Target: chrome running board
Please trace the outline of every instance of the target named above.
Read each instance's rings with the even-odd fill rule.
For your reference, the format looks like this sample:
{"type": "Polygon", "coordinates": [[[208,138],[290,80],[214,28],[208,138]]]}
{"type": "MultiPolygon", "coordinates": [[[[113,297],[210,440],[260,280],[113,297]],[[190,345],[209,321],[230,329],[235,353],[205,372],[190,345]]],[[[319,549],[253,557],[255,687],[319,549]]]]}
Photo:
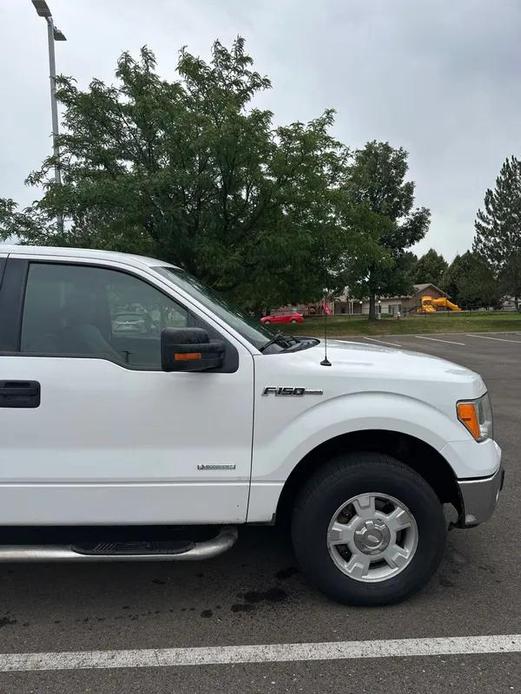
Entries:
{"type": "MultiPolygon", "coordinates": [[[[107,551],[111,544],[99,544],[88,548],[75,545],[0,545],[0,562],[65,561],[155,561],[189,561],[213,558],[231,548],[236,542],[239,533],[235,526],[224,526],[214,538],[199,542],[186,542],[184,546],[178,542],[169,547],[167,542],[155,548],[153,543],[143,551],[139,551],[139,543],[129,543],[125,552],[125,542],[113,543],[114,552],[107,551]]],[[[149,543],[140,543],[144,546],[149,543]]]]}

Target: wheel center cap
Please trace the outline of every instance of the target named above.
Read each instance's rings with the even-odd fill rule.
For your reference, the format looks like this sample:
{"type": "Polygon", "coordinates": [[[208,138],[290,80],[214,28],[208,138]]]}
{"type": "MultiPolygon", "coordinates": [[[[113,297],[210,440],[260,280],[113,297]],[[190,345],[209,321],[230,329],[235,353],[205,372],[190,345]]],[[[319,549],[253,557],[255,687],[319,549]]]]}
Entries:
{"type": "Polygon", "coordinates": [[[357,528],[354,533],[354,540],[355,544],[360,551],[366,554],[376,554],[382,552],[389,545],[390,539],[390,532],[384,521],[377,519],[369,519],[362,522],[357,528]]]}

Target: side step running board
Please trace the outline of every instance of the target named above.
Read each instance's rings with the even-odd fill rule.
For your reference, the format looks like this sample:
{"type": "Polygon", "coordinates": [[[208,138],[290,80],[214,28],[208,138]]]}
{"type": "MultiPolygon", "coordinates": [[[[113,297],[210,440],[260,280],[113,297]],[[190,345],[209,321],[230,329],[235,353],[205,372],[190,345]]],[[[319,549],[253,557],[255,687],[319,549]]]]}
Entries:
{"type": "Polygon", "coordinates": [[[124,560],[141,561],[186,561],[212,558],[231,548],[236,542],[239,533],[235,526],[223,526],[216,537],[200,542],[142,542],[138,543],[134,542],[102,543],[88,546],[66,545],[0,545],[0,562],[61,561],[120,561],[124,560]]]}

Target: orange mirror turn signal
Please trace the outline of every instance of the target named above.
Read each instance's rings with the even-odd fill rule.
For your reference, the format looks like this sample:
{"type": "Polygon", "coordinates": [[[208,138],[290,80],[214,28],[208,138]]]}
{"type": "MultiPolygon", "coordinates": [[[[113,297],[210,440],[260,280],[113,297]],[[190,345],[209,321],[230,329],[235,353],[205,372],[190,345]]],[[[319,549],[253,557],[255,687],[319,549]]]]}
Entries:
{"type": "Polygon", "coordinates": [[[193,352],[195,353],[174,353],[174,360],[177,361],[188,361],[201,360],[202,358],[202,354],[198,352],[193,352]]]}

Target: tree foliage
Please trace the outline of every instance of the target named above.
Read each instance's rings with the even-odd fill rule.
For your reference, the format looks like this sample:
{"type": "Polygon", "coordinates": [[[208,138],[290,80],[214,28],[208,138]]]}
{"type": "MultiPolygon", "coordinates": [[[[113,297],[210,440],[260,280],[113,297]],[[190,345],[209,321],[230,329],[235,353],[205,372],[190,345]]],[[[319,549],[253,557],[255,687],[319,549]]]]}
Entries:
{"type": "Polygon", "coordinates": [[[499,285],[503,293],[514,297],[515,306],[518,311],[520,307],[519,300],[521,296],[521,251],[514,251],[504,265],[499,276],[499,285]]]}
{"type": "Polygon", "coordinates": [[[347,261],[347,281],[354,295],[370,296],[370,318],[376,318],[376,297],[402,293],[410,290],[413,278],[414,256],[405,250],[423,238],[428,228],[430,213],[426,208],[414,208],[414,183],[406,180],[408,168],[406,151],[401,148],[395,150],[389,143],[371,141],[362,149],[356,151],[345,188],[345,208],[350,227],[357,232],[352,240],[352,250],[347,261]]]}
{"type": "Polygon", "coordinates": [[[52,178],[52,156],[27,179],[29,184],[43,186],[44,197],[27,209],[19,212],[11,199],[0,203],[0,229],[4,238],[15,233],[24,243],[104,248],[152,255],[180,265],[246,305],[269,305],[291,300],[313,300],[330,281],[337,257],[340,229],[333,213],[334,189],[343,182],[347,150],[328,133],[334,120],[331,110],[309,123],[294,123],[274,129],[271,112],[250,106],[255,94],[270,87],[270,81],[255,71],[240,37],[230,49],[215,41],[209,63],[182,49],[177,66],[180,79],[172,82],[158,76],[154,54],[144,47],[137,61],[125,52],[118,61],[115,86],[94,79],[87,90],[81,91],[72,78],[60,78],[58,96],[64,108],[64,133],[60,138],[63,186],[58,189],[52,178]],[[59,211],[68,220],[63,235],[58,232],[54,220],[59,211]]]}
{"type": "Polygon", "coordinates": [[[456,256],[444,275],[442,283],[449,296],[462,308],[467,310],[492,307],[497,308],[500,303],[501,297],[500,288],[492,270],[479,254],[468,251],[464,254],[456,256]]]}
{"type": "Polygon", "coordinates": [[[426,209],[413,209],[414,184],[407,180],[407,153],[386,143],[372,142],[352,155],[331,133],[334,115],[330,109],[311,122],[274,126],[271,112],[252,105],[257,93],[270,87],[269,79],[256,71],[240,37],[228,48],[215,41],[209,62],[182,50],[177,64],[178,79],[169,80],[159,76],[153,52],[143,47],[137,60],[125,52],[117,62],[114,85],[95,79],[82,91],[72,77],[59,77],[58,97],[63,108],[63,133],[59,139],[61,153],[59,163],[49,156],[39,170],[28,175],[27,184],[43,189],[43,197],[21,211],[12,199],[0,199],[0,238],[16,237],[23,243],[101,248],[151,255],[184,267],[200,279],[249,309],[318,300],[326,287],[333,292],[348,283],[355,292],[375,295],[405,291],[411,283],[414,256],[405,250],[424,236],[430,215],[426,209]],[[63,184],[59,188],[54,182],[53,165],[60,164],[63,184]],[[63,232],[55,225],[58,214],[66,219],[63,232]]]}
{"type": "Polygon", "coordinates": [[[441,286],[444,275],[448,268],[448,264],[442,255],[437,253],[434,249],[431,249],[422,256],[417,261],[414,271],[414,283],[431,283],[439,287],[441,286]]]}
{"type": "Polygon", "coordinates": [[[514,156],[505,160],[496,181],[495,189],[486,191],[484,202],[484,210],[478,210],[475,225],[476,235],[474,240],[473,249],[489,264],[507,292],[513,295],[517,306],[521,291],[521,161],[514,156]]]}

